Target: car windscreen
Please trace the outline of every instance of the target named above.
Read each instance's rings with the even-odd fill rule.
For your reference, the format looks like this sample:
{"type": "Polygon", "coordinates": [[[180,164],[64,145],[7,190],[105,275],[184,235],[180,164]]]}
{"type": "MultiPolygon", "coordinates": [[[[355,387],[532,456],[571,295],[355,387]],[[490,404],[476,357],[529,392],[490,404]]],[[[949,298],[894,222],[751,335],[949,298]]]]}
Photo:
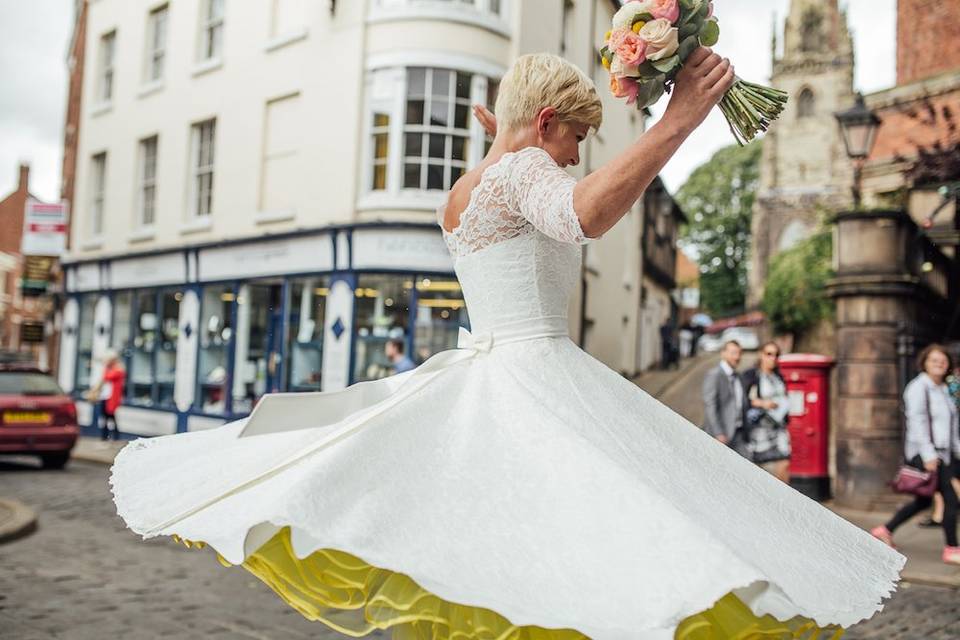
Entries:
{"type": "Polygon", "coordinates": [[[64,393],[52,377],[43,373],[6,371],[0,373],[0,395],[21,395],[42,396],[63,395],[64,393]]]}

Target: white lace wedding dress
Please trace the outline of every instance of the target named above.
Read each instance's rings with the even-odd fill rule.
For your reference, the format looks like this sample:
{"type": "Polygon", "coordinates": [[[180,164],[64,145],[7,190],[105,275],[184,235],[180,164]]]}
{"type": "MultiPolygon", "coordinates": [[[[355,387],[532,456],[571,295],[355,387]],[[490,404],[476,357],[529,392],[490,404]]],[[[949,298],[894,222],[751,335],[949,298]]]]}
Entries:
{"type": "Polygon", "coordinates": [[[541,149],[528,148],[487,168],[454,232],[445,234],[470,313],[472,333],[462,332],[460,348],[436,355],[412,372],[334,393],[268,396],[248,419],[215,430],[135,441],[118,456],[111,479],[118,511],[131,529],[146,536],[171,535],[213,547],[226,564],[244,564],[305,615],[353,636],[391,628],[397,637],[592,638],[607,640],[812,637],[819,627],[848,626],[872,615],[894,588],[905,558],[743,459],[579,349],[567,336],[567,303],[578,278],[583,234],[572,205],[574,181],[541,149]]]}

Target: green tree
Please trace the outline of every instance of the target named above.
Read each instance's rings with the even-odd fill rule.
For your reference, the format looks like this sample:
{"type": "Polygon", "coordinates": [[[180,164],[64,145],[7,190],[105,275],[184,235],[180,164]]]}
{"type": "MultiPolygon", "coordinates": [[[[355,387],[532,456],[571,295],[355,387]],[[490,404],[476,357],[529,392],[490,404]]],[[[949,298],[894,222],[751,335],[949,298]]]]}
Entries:
{"type": "Polygon", "coordinates": [[[761,142],[755,142],[746,146],[731,145],[716,152],[710,160],[696,169],[676,195],[676,199],[691,221],[682,231],[682,244],[695,248],[701,272],[700,284],[702,304],[711,313],[720,315],[738,312],[745,308],[752,211],[758,185],[761,142]]]}
{"type": "Polygon", "coordinates": [[[823,230],[802,241],[792,248],[777,255],[772,261],[766,282],[762,307],[776,332],[802,334],[820,321],[831,316],[833,307],[825,292],[826,284],[832,276],[832,233],[828,230],[823,230]]]}

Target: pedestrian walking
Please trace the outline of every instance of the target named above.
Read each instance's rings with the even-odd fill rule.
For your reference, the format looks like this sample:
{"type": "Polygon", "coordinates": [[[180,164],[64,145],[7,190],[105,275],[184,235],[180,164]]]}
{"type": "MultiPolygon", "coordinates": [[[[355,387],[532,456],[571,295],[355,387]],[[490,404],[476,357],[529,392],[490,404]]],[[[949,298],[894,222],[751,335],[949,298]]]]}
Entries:
{"type": "MultiPolygon", "coordinates": [[[[960,412],[949,393],[945,379],[952,366],[951,357],[941,345],[933,344],[923,350],[918,359],[918,367],[922,372],[908,384],[904,393],[906,419],[905,456],[906,463],[918,469],[937,474],[937,486],[944,503],[942,522],[946,544],[941,559],[946,563],[960,565],[960,548],[957,537],[957,515],[958,499],[952,481],[955,474],[955,464],[960,456],[960,412]]],[[[889,522],[873,529],[872,535],[893,547],[893,534],[898,527],[918,513],[929,508],[933,502],[932,496],[917,495],[897,512],[889,522]]]]}
{"type": "Polygon", "coordinates": [[[746,393],[737,370],[742,356],[742,348],[737,341],[729,341],[722,347],[720,364],[708,371],[703,383],[702,392],[705,419],[704,428],[706,432],[741,455],[749,458],[745,433],[745,403],[746,393]]]}
{"type": "Polygon", "coordinates": [[[789,403],[785,381],[778,370],[779,346],[774,342],[768,342],[761,347],[758,365],[743,374],[743,383],[749,402],[747,413],[747,447],[754,462],[785,483],[790,483],[789,467],[791,453],[790,434],[787,426],[789,419],[789,403]]]}
{"type": "Polygon", "coordinates": [[[115,351],[111,350],[104,355],[104,370],[100,381],[90,389],[88,396],[91,401],[99,403],[100,415],[101,441],[107,441],[112,433],[113,440],[119,440],[119,431],[116,420],[116,410],[121,404],[124,392],[126,373],[115,351]]]}

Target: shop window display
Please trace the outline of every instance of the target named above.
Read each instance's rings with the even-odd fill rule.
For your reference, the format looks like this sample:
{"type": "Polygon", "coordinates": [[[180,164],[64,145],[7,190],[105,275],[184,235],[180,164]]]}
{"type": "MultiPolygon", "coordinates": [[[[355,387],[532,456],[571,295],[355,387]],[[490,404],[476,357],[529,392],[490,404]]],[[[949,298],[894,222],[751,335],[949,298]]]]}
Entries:
{"type": "Polygon", "coordinates": [[[321,387],[323,332],[326,300],[329,285],[327,278],[310,278],[291,282],[288,343],[287,349],[288,363],[286,390],[294,392],[320,391],[321,387]]]}
{"type": "Polygon", "coordinates": [[[237,300],[237,330],[235,350],[236,355],[233,379],[233,402],[232,409],[234,413],[249,413],[264,394],[279,391],[279,381],[282,327],[282,308],[281,304],[282,284],[267,282],[241,285],[237,300]]]}
{"type": "Polygon", "coordinates": [[[236,298],[234,285],[207,286],[203,292],[201,304],[201,320],[199,328],[198,377],[198,387],[196,397],[196,407],[205,413],[222,414],[228,412],[226,407],[229,363],[229,352],[233,331],[233,305],[236,298]]]}
{"type": "Polygon", "coordinates": [[[442,279],[423,277],[416,281],[417,301],[414,344],[415,348],[414,361],[418,365],[434,354],[449,349],[456,348],[460,326],[468,327],[469,323],[460,285],[456,279],[442,279]]]}
{"type": "Polygon", "coordinates": [[[85,391],[91,387],[91,373],[95,310],[97,299],[97,295],[85,295],[80,301],[80,308],[78,328],[78,350],[76,376],[76,391],[85,391]]]}
{"type": "Polygon", "coordinates": [[[409,276],[365,275],[360,277],[356,291],[355,320],[355,355],[353,377],[355,382],[382,378],[394,373],[392,364],[387,357],[385,351],[387,342],[392,339],[402,339],[409,349],[408,329],[410,318],[410,308],[414,285],[413,278],[409,276]]]}

